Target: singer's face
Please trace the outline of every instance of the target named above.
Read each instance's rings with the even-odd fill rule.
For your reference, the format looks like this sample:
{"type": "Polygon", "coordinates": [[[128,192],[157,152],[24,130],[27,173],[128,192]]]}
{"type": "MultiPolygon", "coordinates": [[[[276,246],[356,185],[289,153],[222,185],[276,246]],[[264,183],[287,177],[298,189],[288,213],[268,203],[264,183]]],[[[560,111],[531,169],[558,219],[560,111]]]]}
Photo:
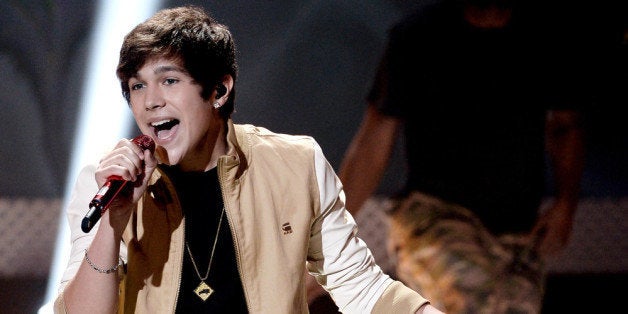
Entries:
{"type": "Polygon", "coordinates": [[[214,143],[223,123],[219,116],[212,107],[210,100],[204,100],[201,96],[202,87],[198,85],[179,63],[173,60],[164,58],[154,58],[147,61],[145,65],[140,68],[136,76],[129,81],[131,107],[137,124],[141,131],[154,139],[157,146],[157,154],[160,161],[169,164],[178,164],[187,169],[200,170],[206,170],[214,143]]]}

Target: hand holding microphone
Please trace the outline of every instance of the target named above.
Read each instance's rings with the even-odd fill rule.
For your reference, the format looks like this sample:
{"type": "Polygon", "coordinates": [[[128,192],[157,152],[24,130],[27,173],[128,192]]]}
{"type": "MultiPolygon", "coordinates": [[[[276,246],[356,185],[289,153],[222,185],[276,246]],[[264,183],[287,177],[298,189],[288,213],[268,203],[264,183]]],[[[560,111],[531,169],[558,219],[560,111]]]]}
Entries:
{"type": "MultiPolygon", "coordinates": [[[[126,185],[128,181],[124,180],[117,176],[111,176],[99,190],[89,204],[89,210],[82,221],[81,227],[84,232],[87,233],[91,230],[107,209],[111,203],[126,185]]],[[[155,149],[155,144],[151,137],[145,135],[141,135],[134,138],[132,142],[142,149],[144,150],[148,150],[152,153],[155,149]]]]}

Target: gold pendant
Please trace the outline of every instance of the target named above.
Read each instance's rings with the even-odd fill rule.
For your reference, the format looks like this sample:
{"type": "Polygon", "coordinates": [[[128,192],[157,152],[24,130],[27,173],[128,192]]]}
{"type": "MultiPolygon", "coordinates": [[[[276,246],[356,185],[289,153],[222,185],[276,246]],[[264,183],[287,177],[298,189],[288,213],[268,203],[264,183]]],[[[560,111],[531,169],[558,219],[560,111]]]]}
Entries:
{"type": "Polygon", "coordinates": [[[197,295],[200,298],[204,301],[206,301],[209,297],[214,291],[214,290],[203,281],[200,282],[200,283],[194,291],[197,295]]]}

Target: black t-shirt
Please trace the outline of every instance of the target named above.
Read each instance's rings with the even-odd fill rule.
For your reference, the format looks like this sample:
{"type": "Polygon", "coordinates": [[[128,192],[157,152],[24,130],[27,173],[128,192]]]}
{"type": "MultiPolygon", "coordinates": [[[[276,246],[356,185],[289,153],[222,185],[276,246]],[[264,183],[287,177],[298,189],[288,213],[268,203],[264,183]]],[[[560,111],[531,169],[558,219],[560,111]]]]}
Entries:
{"type": "Polygon", "coordinates": [[[514,15],[508,26],[500,29],[478,29],[465,22],[460,8],[445,1],[425,8],[394,26],[390,33],[389,43],[368,98],[384,114],[399,117],[404,121],[404,141],[408,165],[408,178],[405,191],[419,190],[462,205],[474,211],[490,230],[497,234],[529,230],[535,219],[540,202],[545,190],[544,122],[547,109],[575,107],[584,100],[574,87],[579,83],[565,55],[567,48],[552,32],[514,15]]]}
{"type": "MultiPolygon", "coordinates": [[[[232,235],[225,212],[223,217],[209,274],[205,282],[215,291],[203,302],[194,291],[201,281],[195,270],[186,247],[184,246],[184,255],[181,286],[179,292],[176,313],[248,313],[241,281],[238,271],[232,235]]],[[[185,222],[185,238],[201,276],[205,276],[209,263],[212,248],[223,208],[223,201],[217,175],[217,168],[204,172],[181,172],[177,167],[160,166],[174,182],[183,210],[185,222]]]]}

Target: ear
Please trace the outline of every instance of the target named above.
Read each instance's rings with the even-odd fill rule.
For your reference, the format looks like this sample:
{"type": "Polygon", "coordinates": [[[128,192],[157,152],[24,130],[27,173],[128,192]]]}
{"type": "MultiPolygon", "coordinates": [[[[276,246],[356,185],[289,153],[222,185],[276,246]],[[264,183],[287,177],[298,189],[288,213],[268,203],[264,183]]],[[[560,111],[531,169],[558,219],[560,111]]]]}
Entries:
{"type": "Polygon", "coordinates": [[[215,90],[215,98],[218,99],[222,98],[226,93],[227,90],[225,86],[221,83],[220,83],[216,85],[215,90]]]}
{"type": "Polygon", "coordinates": [[[225,75],[222,80],[221,82],[216,85],[214,97],[216,100],[221,98],[225,96],[225,95],[229,95],[233,87],[234,81],[232,76],[230,75],[225,75]]]}

